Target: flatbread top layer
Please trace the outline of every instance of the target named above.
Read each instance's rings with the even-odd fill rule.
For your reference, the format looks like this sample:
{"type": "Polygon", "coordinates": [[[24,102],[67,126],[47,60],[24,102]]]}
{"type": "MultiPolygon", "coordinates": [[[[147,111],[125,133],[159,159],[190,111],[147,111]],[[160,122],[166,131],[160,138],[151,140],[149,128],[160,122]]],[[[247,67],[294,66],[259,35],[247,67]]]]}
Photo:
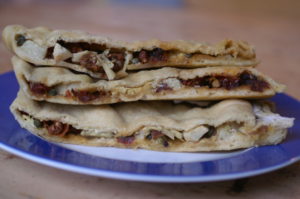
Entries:
{"type": "Polygon", "coordinates": [[[53,30],[43,27],[39,27],[31,29],[18,25],[12,25],[6,27],[3,32],[3,39],[6,46],[13,52],[21,58],[31,63],[38,65],[58,66],[70,68],[76,71],[83,72],[100,79],[119,79],[127,75],[127,70],[139,70],[148,68],[161,67],[165,66],[191,68],[213,66],[255,66],[257,63],[254,48],[247,43],[242,41],[225,40],[214,45],[192,41],[162,41],[156,40],[140,41],[131,43],[118,41],[103,37],[91,35],[87,33],[79,31],[53,30]]]}

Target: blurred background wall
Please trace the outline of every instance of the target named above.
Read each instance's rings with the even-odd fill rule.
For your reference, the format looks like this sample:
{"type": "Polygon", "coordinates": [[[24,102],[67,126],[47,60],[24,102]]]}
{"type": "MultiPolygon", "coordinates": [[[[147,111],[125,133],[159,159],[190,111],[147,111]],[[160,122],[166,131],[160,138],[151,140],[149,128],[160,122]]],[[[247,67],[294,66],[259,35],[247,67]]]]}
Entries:
{"type": "MultiPolygon", "coordinates": [[[[299,51],[300,47],[300,1],[294,0],[267,0],[263,1],[255,0],[250,1],[230,0],[225,1],[197,0],[115,0],[108,1],[82,0],[0,0],[0,32],[7,24],[21,24],[29,27],[46,26],[57,29],[78,29],[101,35],[108,36],[116,39],[129,41],[156,38],[165,40],[184,39],[189,40],[206,41],[212,43],[227,38],[245,40],[252,44],[256,47],[258,59],[262,61],[259,69],[277,80],[288,85],[288,93],[300,98],[300,91],[297,87],[296,81],[299,77],[300,73],[299,65],[300,61],[299,51]]],[[[0,73],[11,70],[10,59],[10,54],[0,43],[0,73]]]]}

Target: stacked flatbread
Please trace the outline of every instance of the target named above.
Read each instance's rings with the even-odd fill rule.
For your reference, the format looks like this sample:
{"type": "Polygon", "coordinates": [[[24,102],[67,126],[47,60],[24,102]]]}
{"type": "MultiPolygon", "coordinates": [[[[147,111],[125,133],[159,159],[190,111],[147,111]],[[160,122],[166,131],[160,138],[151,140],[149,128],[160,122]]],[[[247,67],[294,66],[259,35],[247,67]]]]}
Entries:
{"type": "Polygon", "coordinates": [[[3,39],[6,45],[15,55],[12,60],[16,76],[21,88],[17,97],[11,106],[11,110],[18,122],[29,131],[50,141],[86,145],[122,147],[166,151],[205,151],[228,150],[280,143],[287,136],[287,129],[293,125],[293,118],[287,118],[274,113],[274,106],[264,99],[283,91],[285,86],[276,82],[255,69],[257,62],[254,49],[247,42],[226,40],[214,45],[195,42],[178,41],[166,42],[155,40],[131,43],[117,41],[77,31],[52,30],[42,27],[30,29],[17,25],[5,27],[3,34],[3,39]]]}

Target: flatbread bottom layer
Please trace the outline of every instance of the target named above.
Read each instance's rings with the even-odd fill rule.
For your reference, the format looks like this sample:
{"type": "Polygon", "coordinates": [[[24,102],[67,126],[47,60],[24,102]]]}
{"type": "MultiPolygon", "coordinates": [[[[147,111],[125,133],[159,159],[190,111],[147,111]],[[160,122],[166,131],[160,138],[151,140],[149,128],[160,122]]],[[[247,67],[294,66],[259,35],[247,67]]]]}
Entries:
{"type": "Polygon", "coordinates": [[[138,148],[162,151],[179,151],[186,152],[231,150],[256,146],[276,144],[280,143],[287,135],[287,129],[293,125],[293,119],[284,117],[271,112],[270,107],[265,103],[249,102],[242,100],[224,100],[209,107],[203,108],[178,104],[176,105],[170,102],[140,102],[101,106],[84,106],[60,105],[43,102],[37,102],[29,99],[23,93],[19,93],[18,97],[11,106],[11,110],[15,117],[22,127],[39,136],[51,142],[59,142],[73,144],[97,146],[108,146],[124,148],[138,148]]]}

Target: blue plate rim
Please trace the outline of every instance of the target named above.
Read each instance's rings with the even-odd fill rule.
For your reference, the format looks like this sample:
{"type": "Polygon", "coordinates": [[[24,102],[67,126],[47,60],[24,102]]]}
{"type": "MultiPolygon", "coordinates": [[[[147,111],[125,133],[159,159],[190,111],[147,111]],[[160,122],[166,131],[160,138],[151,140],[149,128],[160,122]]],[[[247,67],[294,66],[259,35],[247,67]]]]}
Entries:
{"type": "Polygon", "coordinates": [[[186,177],[170,176],[151,176],[139,174],[131,174],[119,172],[108,171],[91,168],[82,167],[66,163],[59,162],[49,159],[38,157],[33,155],[29,153],[24,152],[0,143],[0,148],[15,155],[31,161],[37,163],[51,167],[64,170],[69,171],[76,173],[88,175],[113,179],[133,181],[147,182],[170,183],[200,182],[214,182],[228,180],[232,180],[242,178],[250,177],[270,172],[290,165],[300,160],[300,156],[278,165],[274,165],[273,167],[266,168],[262,168],[257,170],[239,173],[237,174],[222,174],[211,176],[206,177],[202,176],[190,176],[186,177]]]}

